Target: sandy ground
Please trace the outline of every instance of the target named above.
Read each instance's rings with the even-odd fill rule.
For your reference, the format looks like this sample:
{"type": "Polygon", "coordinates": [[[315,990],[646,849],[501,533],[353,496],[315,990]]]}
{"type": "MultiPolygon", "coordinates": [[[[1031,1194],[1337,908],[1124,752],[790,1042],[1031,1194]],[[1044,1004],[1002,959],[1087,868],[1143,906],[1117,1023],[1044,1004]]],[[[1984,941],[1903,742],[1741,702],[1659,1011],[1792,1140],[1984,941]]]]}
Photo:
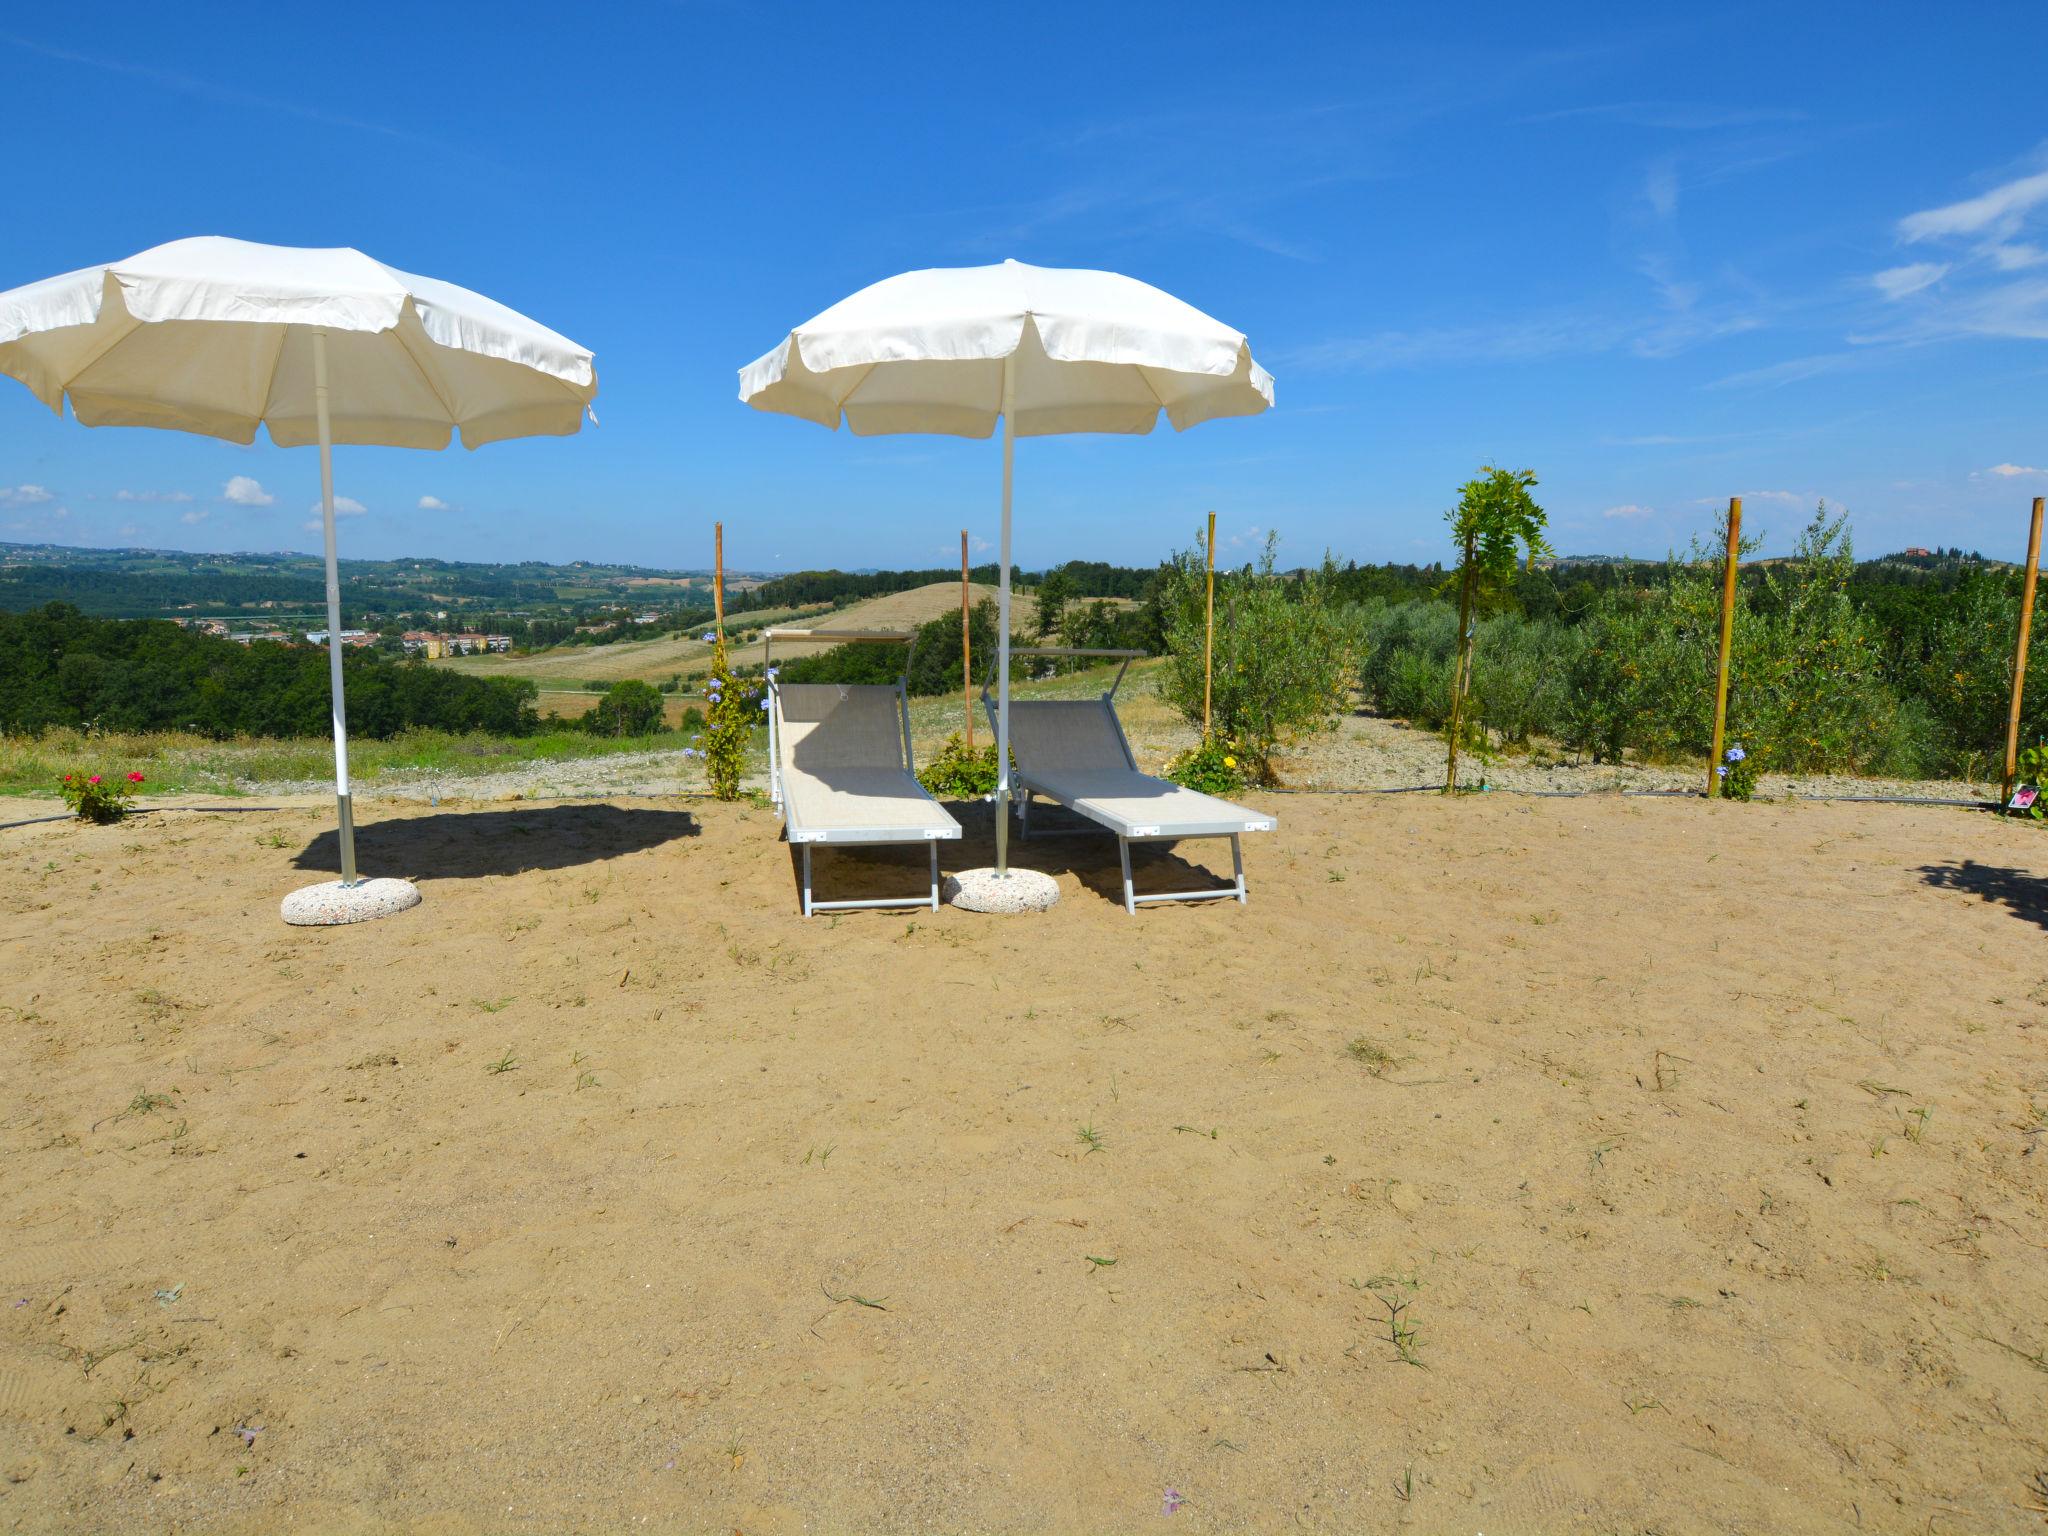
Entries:
{"type": "MultiPolygon", "coordinates": [[[[277,899],[333,862],[323,807],[0,830],[0,1529],[12,1531],[1318,1531],[2039,1532],[2048,1492],[2048,848],[2038,827],[1921,807],[1273,796],[1282,831],[1247,844],[1253,901],[1121,911],[1103,839],[1035,838],[1028,862],[1059,875],[1064,900],[1039,919],[922,912],[803,919],[770,813],[692,800],[365,812],[365,867],[422,879],[423,907],[358,929],[287,930],[277,899]]],[[[843,893],[917,884],[917,866],[823,856],[819,878],[843,893]]],[[[1192,880],[1193,845],[1141,862],[1140,884],[1192,880]]],[[[987,859],[987,813],[973,809],[953,864],[987,859]]]]}

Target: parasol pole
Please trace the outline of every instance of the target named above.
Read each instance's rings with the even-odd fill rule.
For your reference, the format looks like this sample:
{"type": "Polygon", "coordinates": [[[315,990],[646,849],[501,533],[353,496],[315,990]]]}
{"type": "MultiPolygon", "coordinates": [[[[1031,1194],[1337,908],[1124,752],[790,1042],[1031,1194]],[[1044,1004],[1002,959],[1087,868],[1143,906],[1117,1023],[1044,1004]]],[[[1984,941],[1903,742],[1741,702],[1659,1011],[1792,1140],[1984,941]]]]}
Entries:
{"type": "Polygon", "coordinates": [[[312,332],[315,405],[320,462],[332,724],[342,885],[351,886],[357,883],[353,817],[348,766],[340,602],[332,466],[332,439],[328,392],[325,330],[312,332]]]}
{"type": "Polygon", "coordinates": [[[996,794],[996,878],[1007,878],[1008,815],[1012,797],[1009,747],[1012,519],[1014,456],[1014,385],[1015,353],[1004,358],[1002,409],[1004,428],[998,617],[998,699],[997,730],[998,786],[996,794]]]}
{"type": "Polygon", "coordinates": [[[972,668],[971,653],[969,535],[967,530],[961,530],[961,567],[962,573],[961,596],[963,663],[963,697],[965,720],[965,743],[970,755],[974,746],[974,720],[972,696],[972,668]]]}

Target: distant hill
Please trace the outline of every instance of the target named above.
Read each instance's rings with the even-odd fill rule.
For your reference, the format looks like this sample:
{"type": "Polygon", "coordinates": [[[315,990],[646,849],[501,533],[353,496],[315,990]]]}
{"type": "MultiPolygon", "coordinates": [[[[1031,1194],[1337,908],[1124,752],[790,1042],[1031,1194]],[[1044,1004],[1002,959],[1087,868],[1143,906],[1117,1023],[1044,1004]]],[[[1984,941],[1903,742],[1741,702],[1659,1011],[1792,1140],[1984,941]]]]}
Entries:
{"type": "MultiPolygon", "coordinates": [[[[201,553],[133,548],[105,550],[41,544],[0,544],[0,611],[26,611],[54,601],[71,603],[87,613],[105,617],[235,617],[279,610],[317,612],[324,604],[324,562],[317,556],[295,553],[201,553]]],[[[465,562],[416,557],[390,560],[340,560],[345,615],[441,610],[502,612],[570,605],[709,602],[710,572],[579,561],[560,566],[543,562],[465,562]]],[[[728,572],[728,590],[750,590],[771,573],[728,572]]]]}

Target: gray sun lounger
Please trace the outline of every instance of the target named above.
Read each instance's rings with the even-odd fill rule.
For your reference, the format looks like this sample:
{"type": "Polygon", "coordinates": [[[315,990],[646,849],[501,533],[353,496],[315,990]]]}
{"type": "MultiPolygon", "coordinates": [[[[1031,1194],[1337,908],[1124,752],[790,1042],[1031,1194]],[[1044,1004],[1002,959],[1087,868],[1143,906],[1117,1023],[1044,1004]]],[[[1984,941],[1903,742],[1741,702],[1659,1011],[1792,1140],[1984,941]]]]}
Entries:
{"type": "MultiPolygon", "coordinates": [[[[802,850],[802,914],[824,910],[939,905],[938,842],[962,837],[960,824],[915,780],[906,692],[909,663],[907,652],[903,673],[895,685],[783,684],[769,676],[771,796],[782,812],[787,840],[802,850]],[[821,901],[813,898],[812,850],[815,845],[882,845],[927,843],[930,851],[929,891],[914,897],[821,901]]],[[[914,636],[883,632],[774,629],[765,633],[763,653],[771,659],[774,640],[867,641],[914,641],[914,636]]]]}
{"type": "MultiPolygon", "coordinates": [[[[1016,771],[1021,835],[1028,837],[1031,798],[1037,794],[1105,827],[1118,837],[1126,909],[1134,915],[1138,904],[1233,897],[1242,904],[1248,900],[1240,842],[1242,833],[1275,831],[1275,818],[1140,772],[1113,705],[1114,694],[1137,651],[1040,647],[1012,649],[1012,655],[1120,657],[1124,662],[1109,690],[1093,700],[1010,701],[1010,748],[1016,771]],[[1129,845],[1137,841],[1168,842],[1197,837],[1229,837],[1235,877],[1230,886],[1182,892],[1135,894],[1132,881],[1129,845]]],[[[993,721],[995,711],[985,684],[981,694],[993,721]]]]}

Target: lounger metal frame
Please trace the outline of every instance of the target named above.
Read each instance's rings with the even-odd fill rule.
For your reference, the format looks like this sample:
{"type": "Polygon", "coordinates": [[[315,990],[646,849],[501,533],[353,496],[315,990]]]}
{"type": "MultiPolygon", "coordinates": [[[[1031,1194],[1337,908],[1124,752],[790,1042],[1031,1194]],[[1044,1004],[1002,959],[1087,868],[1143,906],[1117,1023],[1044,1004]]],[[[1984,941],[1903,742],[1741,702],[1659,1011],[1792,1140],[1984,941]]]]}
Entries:
{"type": "MultiPolygon", "coordinates": [[[[1135,916],[1137,905],[1233,898],[1243,905],[1249,903],[1240,840],[1242,831],[1271,831],[1276,824],[1271,817],[1250,818],[1240,829],[1224,832],[1211,823],[1163,823],[1126,829],[1065,799],[1018,767],[1014,774],[1020,793],[1015,797],[1020,838],[1029,839],[1031,798],[1035,793],[1104,827],[1118,838],[1124,898],[1127,913],[1135,916]],[[1234,877],[1231,885],[1180,892],[1134,893],[1129,846],[1134,842],[1173,842],[1190,838],[1225,836],[1230,840],[1234,877]]],[[[1112,702],[1132,662],[1149,654],[1139,650],[1039,646],[1011,648],[1012,657],[1029,655],[1118,659],[1122,662],[1109,689],[1098,696],[1108,715],[1127,764],[1133,772],[1142,774],[1112,702]]],[[[989,692],[994,666],[992,662],[981,689],[981,699],[993,722],[996,710],[989,692]]]]}
{"type": "Polygon", "coordinates": [[[763,633],[764,669],[769,696],[770,799],[783,813],[785,838],[801,850],[802,912],[806,918],[820,911],[928,906],[935,913],[940,905],[939,841],[960,839],[957,823],[948,831],[929,831],[917,837],[905,837],[901,829],[875,826],[799,830],[792,827],[780,772],[779,727],[781,708],[779,681],[773,674],[772,648],[775,640],[825,641],[834,644],[861,642],[890,642],[906,644],[904,663],[895,687],[904,767],[915,778],[914,755],[907,698],[907,680],[916,642],[915,632],[770,628],[763,633]],[[813,898],[813,846],[820,844],[859,845],[913,845],[922,842],[929,846],[929,888],[926,894],[913,897],[820,901],[813,898]]]}

